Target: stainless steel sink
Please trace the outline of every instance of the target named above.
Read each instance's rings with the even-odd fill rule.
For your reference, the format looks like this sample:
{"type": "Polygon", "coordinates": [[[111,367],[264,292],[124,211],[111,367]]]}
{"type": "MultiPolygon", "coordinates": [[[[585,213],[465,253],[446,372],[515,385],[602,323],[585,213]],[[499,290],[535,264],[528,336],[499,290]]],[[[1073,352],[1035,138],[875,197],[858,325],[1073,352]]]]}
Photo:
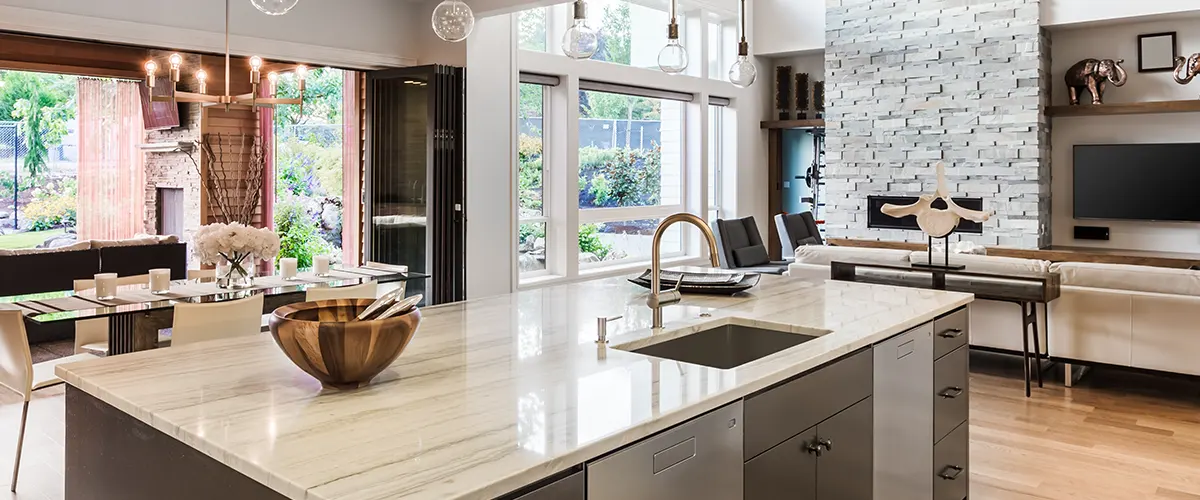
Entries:
{"type": "Polygon", "coordinates": [[[636,353],[722,369],[730,369],[817,338],[816,336],[733,324],[729,324],[702,331],[648,346],[630,350],[636,353]]]}

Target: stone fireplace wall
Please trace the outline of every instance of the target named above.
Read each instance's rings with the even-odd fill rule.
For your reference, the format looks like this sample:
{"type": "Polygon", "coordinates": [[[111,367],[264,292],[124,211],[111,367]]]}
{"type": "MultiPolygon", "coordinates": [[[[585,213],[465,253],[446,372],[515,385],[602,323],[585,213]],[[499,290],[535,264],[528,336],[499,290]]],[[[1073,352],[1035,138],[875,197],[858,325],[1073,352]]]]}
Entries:
{"type": "Polygon", "coordinates": [[[935,164],[944,161],[952,195],[983,198],[985,208],[997,214],[985,224],[984,235],[965,235],[961,238],[989,245],[1034,248],[1050,244],[1050,146],[1048,121],[1040,110],[1049,100],[1049,38],[1039,26],[1039,0],[923,0],[917,1],[827,0],[826,69],[828,83],[827,106],[827,226],[828,236],[899,241],[925,241],[921,232],[867,228],[867,195],[916,195],[933,191],[936,187],[935,164]]]}
{"type": "MultiPolygon", "coordinates": [[[[154,234],[157,228],[157,202],[158,188],[179,188],[183,190],[184,202],[184,241],[191,241],[191,237],[201,224],[201,183],[197,169],[185,153],[175,152],[146,152],[144,161],[146,182],[145,189],[145,233],[154,234]]],[[[168,129],[147,131],[147,143],[183,142],[192,142],[200,140],[202,111],[199,104],[187,104],[180,127],[168,129]]],[[[199,65],[200,56],[186,55],[184,65],[193,69],[199,65]]],[[[196,91],[186,79],[182,79],[179,87],[181,90],[196,91]]],[[[163,62],[169,53],[163,52],[155,56],[163,62]]],[[[192,153],[199,161],[199,150],[192,153]]]]}

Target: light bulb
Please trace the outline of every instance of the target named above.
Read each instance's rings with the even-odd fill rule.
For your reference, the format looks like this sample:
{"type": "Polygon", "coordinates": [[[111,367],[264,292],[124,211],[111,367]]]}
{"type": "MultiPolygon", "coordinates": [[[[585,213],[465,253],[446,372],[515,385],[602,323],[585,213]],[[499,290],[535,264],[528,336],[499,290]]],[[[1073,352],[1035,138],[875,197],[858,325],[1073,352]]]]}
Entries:
{"type": "Polygon", "coordinates": [[[307,76],[308,72],[308,67],[305,65],[299,65],[295,67],[295,74],[300,80],[304,80],[307,76]]]}
{"type": "Polygon", "coordinates": [[[266,14],[274,16],[284,15],[289,12],[292,8],[296,6],[299,0],[251,0],[251,3],[260,11],[266,14]]]}
{"type": "Polygon", "coordinates": [[[152,60],[145,62],[144,68],[148,76],[155,76],[158,66],[156,62],[152,60]]]}
{"type": "Polygon", "coordinates": [[[177,53],[173,53],[169,58],[170,65],[173,69],[177,69],[182,65],[183,59],[181,55],[177,53]]]}
{"type": "Polygon", "coordinates": [[[467,38],[473,30],[475,19],[471,8],[461,0],[443,0],[434,10],[432,16],[432,26],[436,35],[443,40],[451,42],[458,42],[467,38]]]}
{"type": "Polygon", "coordinates": [[[659,66],[662,71],[669,74],[680,74],[684,72],[688,65],[688,55],[686,49],[679,43],[678,39],[669,39],[668,43],[660,52],[658,59],[659,66]]]}
{"type": "Polygon", "coordinates": [[[562,42],[562,50],[568,56],[575,59],[587,59],[592,57],[599,48],[599,40],[597,32],[588,26],[586,20],[586,3],[582,0],[577,0],[574,4],[574,24],[565,32],[562,42]]]}
{"type": "Polygon", "coordinates": [[[280,75],[276,72],[273,71],[268,73],[267,77],[268,79],[271,83],[273,85],[277,83],[279,76],[280,75]]]}
{"type": "Polygon", "coordinates": [[[730,83],[740,88],[745,88],[753,84],[756,80],[757,74],[757,70],[754,64],[750,62],[748,56],[739,56],[730,69],[728,74],[730,83]]]}
{"type": "Polygon", "coordinates": [[[200,69],[195,73],[195,77],[198,81],[199,93],[204,94],[207,90],[206,85],[206,81],[208,76],[206,70],[200,69]]]}
{"type": "Polygon", "coordinates": [[[249,63],[252,69],[256,71],[261,68],[263,64],[263,60],[258,56],[253,56],[249,59],[249,63]]]}

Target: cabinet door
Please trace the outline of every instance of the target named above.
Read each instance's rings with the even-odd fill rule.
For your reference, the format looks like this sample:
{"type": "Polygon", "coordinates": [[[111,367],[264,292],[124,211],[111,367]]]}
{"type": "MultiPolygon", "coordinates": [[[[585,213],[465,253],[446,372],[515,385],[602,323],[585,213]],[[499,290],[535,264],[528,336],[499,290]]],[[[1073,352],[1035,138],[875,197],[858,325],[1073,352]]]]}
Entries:
{"type": "Polygon", "coordinates": [[[584,500],[585,496],[585,490],[584,473],[581,471],[547,485],[538,489],[516,498],[515,500],[584,500]]]}
{"type": "Polygon", "coordinates": [[[816,500],[818,458],[814,451],[809,449],[816,441],[815,426],[761,454],[746,463],[744,468],[745,500],[816,500]]]}
{"type": "Polygon", "coordinates": [[[872,500],[873,490],[873,400],[868,397],[817,426],[817,443],[826,448],[817,461],[817,498],[821,500],[872,500]]]}

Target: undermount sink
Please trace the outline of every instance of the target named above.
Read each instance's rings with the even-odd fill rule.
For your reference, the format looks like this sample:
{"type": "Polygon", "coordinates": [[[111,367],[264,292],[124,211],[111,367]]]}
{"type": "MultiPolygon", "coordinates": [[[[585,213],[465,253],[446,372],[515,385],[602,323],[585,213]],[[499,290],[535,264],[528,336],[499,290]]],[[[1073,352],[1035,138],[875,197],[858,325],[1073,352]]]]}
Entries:
{"type": "Polygon", "coordinates": [[[734,368],[814,339],[818,336],[732,324],[728,324],[643,347],[629,350],[635,353],[721,369],[734,368]]]}

